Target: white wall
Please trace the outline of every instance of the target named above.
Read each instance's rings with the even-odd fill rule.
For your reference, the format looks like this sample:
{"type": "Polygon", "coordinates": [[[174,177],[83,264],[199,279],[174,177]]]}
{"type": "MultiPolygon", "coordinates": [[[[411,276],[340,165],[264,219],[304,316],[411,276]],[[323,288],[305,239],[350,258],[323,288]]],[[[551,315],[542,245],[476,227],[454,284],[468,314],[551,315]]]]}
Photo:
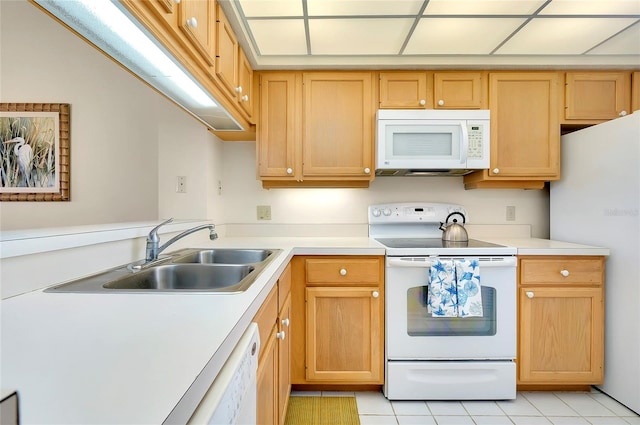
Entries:
{"type": "Polygon", "coordinates": [[[221,142],[200,123],[25,0],[0,1],[0,102],[23,103],[71,103],[71,169],[71,202],[1,202],[0,230],[153,220],[161,217],[222,219],[222,210],[208,211],[215,202],[209,198],[211,181],[217,179],[216,170],[220,170],[221,142]],[[176,195],[174,187],[176,175],[188,176],[188,193],[176,195]]]}
{"type": "MultiPolygon", "coordinates": [[[[281,224],[294,224],[295,232],[305,232],[315,224],[355,224],[358,233],[364,231],[366,237],[367,207],[374,203],[414,201],[457,203],[462,205],[467,209],[471,223],[475,225],[530,225],[532,237],[548,237],[549,231],[548,208],[548,190],[464,190],[462,177],[377,177],[367,189],[277,189],[265,190],[256,179],[255,164],[255,142],[224,143],[224,162],[223,197],[226,208],[227,235],[232,235],[234,228],[241,229],[236,224],[251,225],[254,230],[268,235],[270,231],[258,228],[271,228],[274,236],[286,229],[281,224]],[[272,205],[272,221],[257,221],[256,205],[272,205]],[[506,206],[516,206],[516,221],[506,222],[506,206]]],[[[351,230],[340,226],[335,226],[338,232],[351,230]]],[[[331,231],[330,225],[326,231],[331,231]]]]}

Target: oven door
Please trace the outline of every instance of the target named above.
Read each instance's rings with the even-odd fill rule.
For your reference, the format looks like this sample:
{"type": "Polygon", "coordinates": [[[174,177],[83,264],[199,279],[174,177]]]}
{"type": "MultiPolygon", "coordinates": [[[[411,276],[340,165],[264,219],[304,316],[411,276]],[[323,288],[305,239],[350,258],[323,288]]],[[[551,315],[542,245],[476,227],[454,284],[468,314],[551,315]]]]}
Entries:
{"type": "MultiPolygon", "coordinates": [[[[516,354],[516,265],[517,261],[515,257],[473,257],[479,259],[480,277],[483,311],[483,317],[434,317],[427,310],[427,297],[430,261],[429,257],[386,257],[386,342],[387,360],[451,360],[514,359],[516,354]]],[[[445,260],[451,258],[439,258],[445,260]]]]}

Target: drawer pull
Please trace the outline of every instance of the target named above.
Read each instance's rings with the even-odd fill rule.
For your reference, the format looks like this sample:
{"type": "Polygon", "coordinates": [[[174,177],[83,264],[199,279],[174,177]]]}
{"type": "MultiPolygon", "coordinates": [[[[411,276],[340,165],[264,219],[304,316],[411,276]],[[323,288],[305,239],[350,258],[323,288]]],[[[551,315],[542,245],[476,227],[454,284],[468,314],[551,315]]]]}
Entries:
{"type": "Polygon", "coordinates": [[[347,274],[347,270],[343,268],[341,269],[340,269],[339,273],[341,274],[339,275],[346,276],[347,274]]]}
{"type": "Polygon", "coordinates": [[[377,291],[373,291],[372,296],[374,298],[378,298],[379,296],[379,292],[377,291]]]}
{"type": "Polygon", "coordinates": [[[527,297],[531,299],[532,298],[534,298],[534,292],[528,291],[527,290],[526,295],[527,297]]]}
{"type": "Polygon", "coordinates": [[[560,271],[560,274],[565,277],[569,276],[569,274],[570,274],[568,270],[564,269],[560,271]]]}
{"type": "Polygon", "coordinates": [[[282,340],[284,340],[286,336],[285,332],[283,331],[279,332],[276,333],[276,338],[282,340]]]}
{"type": "Polygon", "coordinates": [[[290,325],[290,321],[289,318],[286,318],[281,320],[281,324],[288,327],[290,325]]]}

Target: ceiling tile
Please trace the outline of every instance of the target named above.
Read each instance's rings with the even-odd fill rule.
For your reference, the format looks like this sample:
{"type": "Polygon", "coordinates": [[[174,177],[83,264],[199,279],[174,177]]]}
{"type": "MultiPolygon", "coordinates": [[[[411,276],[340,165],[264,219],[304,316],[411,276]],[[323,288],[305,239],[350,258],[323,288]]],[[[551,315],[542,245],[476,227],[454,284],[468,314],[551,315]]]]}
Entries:
{"type": "Polygon", "coordinates": [[[286,20],[252,20],[248,21],[250,29],[256,41],[258,50],[261,55],[307,55],[307,50],[304,23],[303,19],[288,19],[286,20]]]}
{"type": "Polygon", "coordinates": [[[588,54],[601,55],[605,54],[612,55],[630,55],[628,54],[640,55],[640,23],[638,23],[612,38],[608,40],[601,45],[588,52],[588,54]]]}
{"type": "Polygon", "coordinates": [[[342,0],[307,0],[307,8],[309,16],[348,16],[357,15],[361,16],[382,15],[391,15],[395,16],[408,15],[417,15],[424,2],[423,0],[372,0],[374,1],[352,0],[348,1],[342,0]]]}
{"type": "Polygon", "coordinates": [[[246,17],[264,17],[287,16],[295,16],[299,17],[303,16],[302,1],[282,0],[239,0],[239,4],[241,7],[243,12],[246,17]]]}
{"type": "Polygon", "coordinates": [[[521,18],[506,18],[502,19],[492,18],[422,18],[417,26],[403,54],[451,54],[455,55],[468,54],[489,54],[500,44],[502,40],[518,28],[525,20],[521,18]]]}
{"type": "Polygon", "coordinates": [[[379,55],[398,54],[413,23],[413,19],[396,18],[392,19],[377,19],[313,19],[309,21],[309,27],[311,43],[311,52],[315,55],[379,55]]]}
{"type": "Polygon", "coordinates": [[[634,15],[640,15],[640,1],[636,0],[552,0],[540,13],[540,15],[634,15]]]}
{"type": "Polygon", "coordinates": [[[608,19],[586,18],[535,18],[503,45],[495,54],[528,54],[532,55],[539,54],[555,55],[564,54],[582,54],[604,40],[632,24],[636,20],[629,18],[612,18],[608,19]]]}
{"type": "Polygon", "coordinates": [[[545,0],[430,0],[424,13],[426,15],[500,15],[504,14],[511,15],[525,15],[532,14],[544,4],[545,0]]]}

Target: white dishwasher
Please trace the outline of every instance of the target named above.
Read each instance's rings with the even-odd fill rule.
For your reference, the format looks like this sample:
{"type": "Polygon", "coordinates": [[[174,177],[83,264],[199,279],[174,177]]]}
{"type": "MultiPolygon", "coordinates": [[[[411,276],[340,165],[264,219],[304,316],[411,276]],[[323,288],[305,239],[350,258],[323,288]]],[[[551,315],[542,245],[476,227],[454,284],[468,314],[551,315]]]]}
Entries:
{"type": "Polygon", "coordinates": [[[256,423],[257,391],[256,387],[258,356],[260,345],[258,327],[256,323],[251,323],[234,349],[218,375],[189,420],[187,424],[209,424],[213,425],[226,424],[248,425],[256,423]]]}

